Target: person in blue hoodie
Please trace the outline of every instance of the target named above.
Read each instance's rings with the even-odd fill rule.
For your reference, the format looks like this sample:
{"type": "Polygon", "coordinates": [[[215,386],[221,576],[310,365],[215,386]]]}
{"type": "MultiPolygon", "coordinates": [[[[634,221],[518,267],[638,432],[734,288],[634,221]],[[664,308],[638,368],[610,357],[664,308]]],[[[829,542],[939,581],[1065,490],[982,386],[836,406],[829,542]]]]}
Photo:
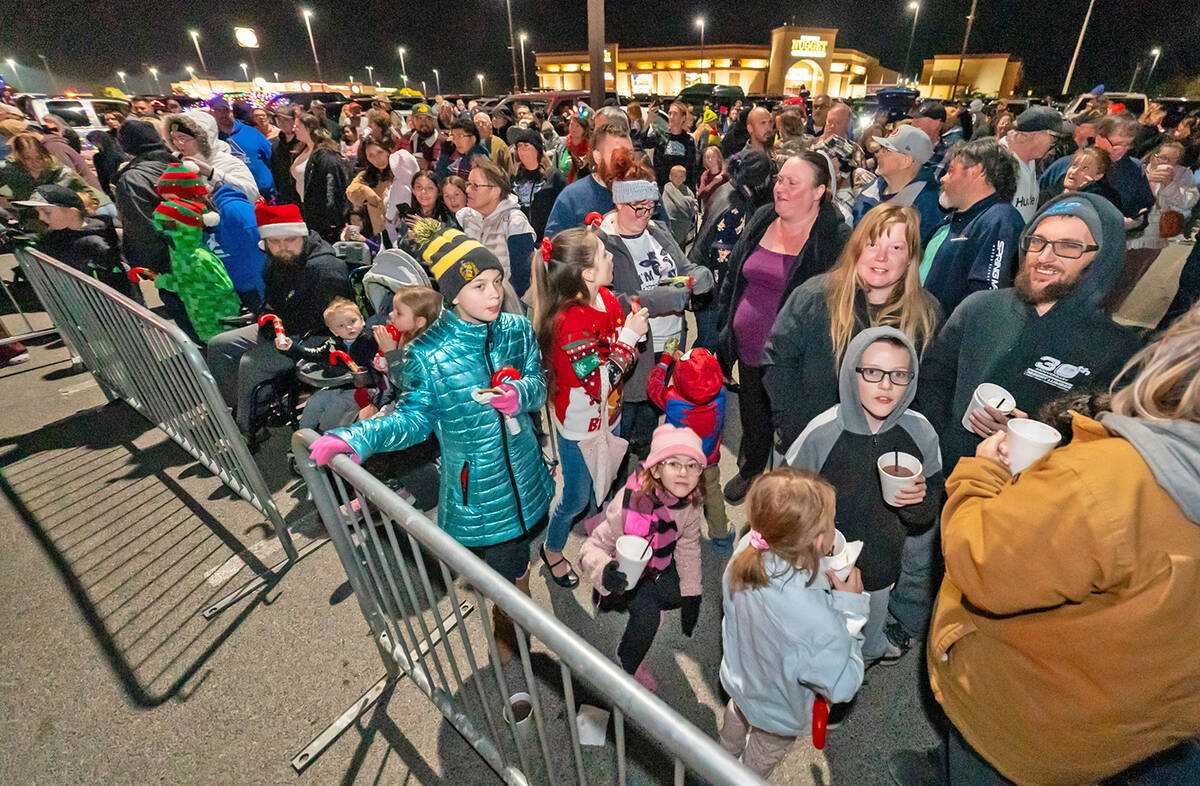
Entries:
{"type": "Polygon", "coordinates": [[[252,174],[261,196],[270,203],[274,197],[274,178],[271,168],[271,144],[259,130],[236,119],[228,102],[222,96],[209,101],[209,111],[217,122],[219,139],[229,144],[232,154],[246,164],[252,174]]]}
{"type": "Polygon", "coordinates": [[[923,166],[933,154],[933,146],[927,134],[911,125],[899,125],[888,137],[872,137],[880,147],[876,154],[876,180],[860,192],[853,205],[853,220],[855,227],[869,211],[878,204],[885,203],[911,206],[917,211],[920,221],[921,244],[927,244],[934,233],[942,224],[945,215],[939,204],[939,186],[937,178],[923,166]]]}
{"type": "Polygon", "coordinates": [[[212,191],[210,198],[213,206],[221,218],[220,222],[206,233],[206,241],[209,247],[223,263],[239,297],[250,311],[257,311],[262,302],[265,290],[262,273],[266,258],[259,244],[261,240],[253,206],[242,192],[227,185],[221,185],[212,191]]]}

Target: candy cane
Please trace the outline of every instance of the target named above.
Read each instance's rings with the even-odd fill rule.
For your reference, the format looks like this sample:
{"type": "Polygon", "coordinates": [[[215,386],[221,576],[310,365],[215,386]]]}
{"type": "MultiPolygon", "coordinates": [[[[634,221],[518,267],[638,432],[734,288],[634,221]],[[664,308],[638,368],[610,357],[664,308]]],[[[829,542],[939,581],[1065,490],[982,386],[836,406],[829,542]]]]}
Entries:
{"type": "MultiPolygon", "coordinates": [[[[499,387],[500,385],[510,381],[518,380],[521,376],[519,371],[513,367],[509,366],[505,366],[497,370],[493,375],[491,379],[491,384],[493,388],[499,387]]],[[[521,424],[514,418],[508,415],[503,415],[504,421],[510,433],[515,436],[521,432],[521,424]]]]}
{"type": "Polygon", "coordinates": [[[276,336],[281,337],[285,335],[285,329],[281,319],[276,315],[272,313],[268,313],[261,315],[258,319],[258,323],[261,328],[269,322],[273,322],[276,336]]]}
{"type": "MultiPolygon", "coordinates": [[[[399,343],[402,338],[401,334],[398,328],[389,323],[384,325],[383,326],[390,337],[394,340],[399,343]]],[[[376,359],[384,359],[384,353],[382,349],[377,351],[376,359]]]]}
{"type": "Polygon", "coordinates": [[[827,731],[827,724],[830,707],[828,701],[820,695],[815,695],[812,711],[811,733],[814,747],[819,750],[825,747],[827,731]]]}
{"type": "Polygon", "coordinates": [[[157,274],[143,267],[136,267],[130,269],[127,276],[130,281],[136,283],[140,280],[153,281],[157,274]]]}
{"type": "Polygon", "coordinates": [[[345,351],[339,350],[331,350],[329,362],[334,367],[339,360],[353,373],[360,373],[360,369],[358,366],[345,351]]]}

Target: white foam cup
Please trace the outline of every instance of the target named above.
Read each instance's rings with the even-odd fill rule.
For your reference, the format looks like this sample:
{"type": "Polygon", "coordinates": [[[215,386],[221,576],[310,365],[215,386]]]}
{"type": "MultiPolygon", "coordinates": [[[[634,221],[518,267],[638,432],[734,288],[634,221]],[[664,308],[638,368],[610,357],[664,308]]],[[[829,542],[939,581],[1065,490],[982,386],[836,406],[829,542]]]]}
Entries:
{"type": "Polygon", "coordinates": [[[515,723],[518,738],[523,742],[528,742],[532,735],[533,727],[532,709],[533,700],[530,694],[526,692],[518,692],[510,696],[508,704],[503,711],[505,722],[515,723]],[[529,707],[526,712],[523,706],[519,713],[517,705],[523,702],[529,707]]]}
{"type": "Polygon", "coordinates": [[[647,539],[633,535],[622,535],[616,539],[616,555],[619,568],[627,577],[627,589],[632,589],[638,582],[649,560],[653,555],[653,550],[649,546],[647,539]]]}
{"type": "Polygon", "coordinates": [[[832,556],[823,556],[820,560],[820,572],[823,576],[827,570],[834,570],[840,581],[845,581],[853,567],[853,561],[848,560],[846,538],[840,530],[835,530],[835,537],[832,556]]]}
{"type": "Polygon", "coordinates": [[[921,460],[905,452],[887,451],[877,461],[877,467],[880,478],[884,501],[890,505],[897,505],[896,497],[900,491],[915,486],[917,476],[921,474],[923,467],[921,460]],[[892,476],[883,469],[896,463],[913,472],[912,476],[903,478],[892,476]]]}
{"type": "Polygon", "coordinates": [[[1026,418],[1012,418],[1007,425],[1007,449],[1011,474],[1016,475],[1058,446],[1061,440],[1061,432],[1042,422],[1026,418]]]}
{"type": "Polygon", "coordinates": [[[970,402],[962,419],[962,426],[968,431],[974,433],[970,423],[970,417],[971,413],[982,409],[986,406],[990,406],[1006,414],[1011,412],[1015,407],[1015,397],[1001,386],[990,383],[981,383],[974,391],[970,402]]]}

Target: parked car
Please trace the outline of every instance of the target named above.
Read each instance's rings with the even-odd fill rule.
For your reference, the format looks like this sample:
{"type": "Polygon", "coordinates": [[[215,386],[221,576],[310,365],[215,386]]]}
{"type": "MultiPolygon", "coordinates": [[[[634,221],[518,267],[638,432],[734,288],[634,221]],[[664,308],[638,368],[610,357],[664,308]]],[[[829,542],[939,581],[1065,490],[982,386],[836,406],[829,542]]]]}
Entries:
{"type": "Polygon", "coordinates": [[[723,85],[712,83],[698,83],[682,89],[675,99],[690,105],[699,112],[706,102],[713,106],[728,109],[739,100],[745,101],[746,97],[744,90],[738,85],[723,85]]]}
{"type": "MultiPolygon", "coordinates": [[[[1143,93],[1115,92],[1105,92],[1101,94],[1112,103],[1124,105],[1125,109],[1137,117],[1143,113],[1147,104],[1147,96],[1143,93]]],[[[1069,118],[1084,111],[1095,96],[1089,92],[1077,96],[1070,104],[1064,114],[1069,118]]]]}
{"type": "Polygon", "coordinates": [[[28,117],[40,123],[46,115],[53,114],[60,117],[72,127],[81,138],[92,130],[105,129],[103,117],[106,112],[117,111],[124,115],[130,114],[130,102],[124,99],[110,98],[98,98],[87,96],[68,96],[48,98],[33,98],[26,96],[18,96],[18,104],[28,117]]]}

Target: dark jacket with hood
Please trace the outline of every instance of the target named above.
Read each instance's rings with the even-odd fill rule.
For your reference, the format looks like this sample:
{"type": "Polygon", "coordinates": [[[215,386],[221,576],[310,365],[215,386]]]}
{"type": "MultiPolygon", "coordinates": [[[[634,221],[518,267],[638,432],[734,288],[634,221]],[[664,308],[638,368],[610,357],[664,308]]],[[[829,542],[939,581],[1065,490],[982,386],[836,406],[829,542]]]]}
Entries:
{"type": "Polygon", "coordinates": [[[938,429],[948,474],[961,457],[973,455],[981,439],[960,424],[975,389],[983,381],[999,385],[1014,395],[1016,407],[1034,414],[1043,404],[1069,391],[1104,390],[1144,340],[1137,331],[1117,324],[1100,305],[1118,277],[1124,256],[1125,236],[1121,214],[1111,203],[1096,194],[1070,193],[1056,198],[1041,209],[1023,233],[1031,235],[1047,213],[1062,213],[1081,201],[1089,202],[1101,218],[1102,234],[1098,250],[1073,290],[1041,316],[1014,288],[976,293],[968,297],[949,319],[923,358],[919,408],[938,429]]]}
{"type": "Polygon", "coordinates": [[[121,257],[120,242],[111,217],[102,215],[84,218],[82,228],[49,231],[38,238],[34,248],[111,287],[121,293],[130,296],[133,290],[127,276],[129,268],[121,257]]]}
{"type": "Polygon", "coordinates": [[[336,296],[353,299],[353,293],[345,263],[335,255],[331,246],[314,231],[311,231],[302,251],[303,267],[282,266],[268,254],[263,272],[265,291],[264,306],[261,313],[273,313],[280,317],[288,334],[294,341],[316,330],[324,330],[323,311],[336,296]]]}
{"type": "Polygon", "coordinates": [[[848,542],[860,540],[865,544],[856,565],[861,570],[864,588],[871,592],[891,585],[899,578],[904,538],[925,532],[935,523],[940,507],[944,482],[937,432],[924,416],[909,408],[917,393],[917,376],[905,387],[892,385],[898,396],[893,409],[876,431],[872,433],[859,395],[857,369],[868,346],[882,337],[900,339],[908,350],[912,372],[918,373],[918,354],[903,332],[887,326],[862,330],[849,344],[840,369],[838,382],[840,402],[813,419],[786,452],[787,465],[820,473],[837,490],[836,525],[848,542]],[[877,464],[878,458],[895,450],[920,459],[927,486],[923,502],[896,508],[884,502],[877,464]]]}
{"type": "Polygon", "coordinates": [[[512,179],[512,191],[517,197],[521,209],[525,214],[534,230],[537,239],[543,238],[549,216],[558,195],[566,186],[565,175],[557,168],[551,165],[544,174],[536,170],[521,169],[512,179]]]}
{"type": "MultiPolygon", "coordinates": [[[[763,355],[763,381],[772,407],[772,418],[781,451],[791,444],[815,416],[836,404],[839,399],[838,368],[832,341],[828,297],[833,281],[830,272],[808,279],[785,302],[777,316],[763,355]],[[795,395],[794,391],[803,391],[803,395],[795,395]]],[[[871,307],[860,288],[855,297],[855,334],[872,325],[871,307]]],[[[934,310],[939,328],[944,318],[934,297],[922,289],[927,305],[934,310]]]]}
{"type": "Polygon", "coordinates": [[[300,209],[306,225],[330,243],[336,242],[348,219],[350,206],[346,195],[349,179],[340,155],[333,149],[321,146],[313,150],[305,167],[304,182],[304,198],[300,209]]]}
{"type": "Polygon", "coordinates": [[[130,119],[125,121],[118,130],[118,143],[133,158],[117,172],[114,199],[123,230],[122,247],[125,258],[132,267],[145,267],[156,273],[170,272],[169,251],[162,234],[157,229],[151,216],[162,200],[156,189],[157,183],[169,164],[176,160],[153,125],[146,121],[130,119]]]}
{"type": "Polygon", "coordinates": [[[299,205],[301,200],[296,187],[296,182],[290,171],[295,159],[292,147],[295,142],[295,136],[290,141],[282,131],[274,139],[270,140],[271,148],[270,167],[275,187],[275,204],[294,204],[299,205]]]}
{"type": "Polygon", "coordinates": [[[852,210],[854,227],[858,225],[867,212],[881,203],[911,206],[918,213],[921,239],[923,245],[927,243],[934,233],[944,222],[945,215],[939,204],[940,185],[932,173],[924,169],[920,169],[912,181],[899,191],[889,196],[886,192],[888,184],[884,177],[879,177],[872,183],[864,188],[856,198],[852,210]]]}
{"type": "MultiPolygon", "coordinates": [[[[945,313],[950,315],[961,301],[973,292],[1012,286],[1019,237],[1025,222],[1010,202],[993,193],[964,210],[954,212],[934,234],[934,244],[942,236],[923,284],[940,302],[945,313]]],[[[931,244],[926,244],[927,253],[931,244]]]]}
{"type": "MultiPolygon", "coordinates": [[[[733,318],[747,284],[743,269],[746,260],[758,247],[769,226],[777,217],[773,202],[760,207],[749,220],[731,254],[718,298],[718,311],[720,322],[717,354],[726,372],[730,371],[737,359],[737,343],[734,336],[733,318]]],[[[848,238],[849,229],[832,203],[824,202],[820,207],[806,243],[799,254],[791,259],[788,276],[778,304],[781,308],[793,291],[814,275],[826,272],[834,265],[848,238]]]]}

